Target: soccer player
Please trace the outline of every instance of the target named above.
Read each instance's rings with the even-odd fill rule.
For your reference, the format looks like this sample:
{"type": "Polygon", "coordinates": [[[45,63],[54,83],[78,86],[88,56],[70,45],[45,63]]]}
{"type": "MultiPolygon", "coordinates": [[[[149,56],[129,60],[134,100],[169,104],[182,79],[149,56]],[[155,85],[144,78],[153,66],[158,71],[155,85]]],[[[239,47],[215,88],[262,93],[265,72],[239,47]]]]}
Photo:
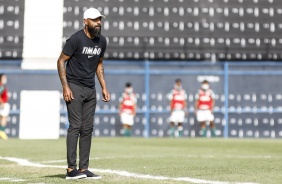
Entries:
{"type": "Polygon", "coordinates": [[[0,138],[7,140],[8,138],[7,134],[5,132],[6,127],[7,123],[7,118],[9,115],[10,110],[10,106],[8,102],[8,91],[6,87],[7,80],[7,76],[4,74],[0,74],[0,138]]]}
{"type": "Polygon", "coordinates": [[[126,83],[124,92],[122,94],[119,100],[120,102],[119,109],[119,113],[121,122],[123,125],[123,135],[126,136],[131,136],[131,129],[134,123],[134,118],[136,114],[136,108],[137,100],[135,95],[133,92],[133,88],[131,84],[130,82],[126,83]]]}
{"type": "Polygon", "coordinates": [[[167,96],[167,97],[170,101],[171,116],[170,117],[170,131],[171,137],[174,137],[175,133],[175,127],[177,124],[178,136],[181,137],[183,136],[183,126],[185,115],[189,114],[188,113],[187,108],[187,104],[186,99],[187,101],[187,95],[184,89],[182,88],[182,84],[181,79],[177,79],[176,78],[174,87],[167,96]]]}
{"type": "Polygon", "coordinates": [[[209,122],[211,129],[211,133],[214,138],[216,135],[216,128],[214,122],[213,107],[214,109],[214,99],[215,95],[212,89],[210,89],[209,82],[206,80],[204,80],[201,85],[201,87],[196,95],[195,108],[195,112],[197,119],[197,121],[201,123],[201,129],[203,138],[204,137],[206,137],[206,122],[209,122]]]}
{"type": "Polygon", "coordinates": [[[69,125],[67,137],[67,161],[68,165],[66,179],[78,179],[86,177],[90,179],[98,179],[102,177],[93,173],[88,170],[89,164],[89,158],[91,145],[92,135],[94,124],[93,124],[96,105],[95,72],[102,90],[103,101],[106,102],[110,101],[110,95],[107,89],[104,77],[103,57],[105,52],[107,43],[105,37],[101,35],[102,19],[106,17],[100,13],[96,8],[89,8],[84,13],[84,28],[78,31],[68,38],[58,59],[57,64],[58,71],[63,90],[63,96],[67,106],[69,125]],[[78,171],[76,162],[77,156],[77,145],[79,139],[79,169],[78,171]]]}

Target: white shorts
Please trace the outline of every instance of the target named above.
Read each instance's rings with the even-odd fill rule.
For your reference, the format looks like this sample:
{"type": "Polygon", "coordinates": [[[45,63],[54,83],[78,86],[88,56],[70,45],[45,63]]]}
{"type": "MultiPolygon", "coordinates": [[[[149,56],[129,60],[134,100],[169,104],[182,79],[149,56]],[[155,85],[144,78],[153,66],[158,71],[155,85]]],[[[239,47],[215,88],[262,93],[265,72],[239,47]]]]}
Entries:
{"type": "Polygon", "coordinates": [[[0,116],[7,117],[5,116],[9,116],[10,108],[10,104],[8,103],[4,103],[4,107],[2,108],[1,104],[0,107],[0,116]]]}
{"type": "Polygon", "coordinates": [[[179,123],[183,123],[184,121],[185,116],[185,112],[180,110],[178,111],[173,111],[171,114],[170,118],[170,122],[179,123]]]}
{"type": "Polygon", "coordinates": [[[196,116],[197,114],[197,121],[199,122],[208,121],[212,121],[214,120],[214,116],[211,112],[210,110],[198,110],[196,116]]]}
{"type": "Polygon", "coordinates": [[[122,124],[124,124],[132,126],[134,123],[134,116],[131,114],[125,113],[121,113],[120,118],[122,124]]]}

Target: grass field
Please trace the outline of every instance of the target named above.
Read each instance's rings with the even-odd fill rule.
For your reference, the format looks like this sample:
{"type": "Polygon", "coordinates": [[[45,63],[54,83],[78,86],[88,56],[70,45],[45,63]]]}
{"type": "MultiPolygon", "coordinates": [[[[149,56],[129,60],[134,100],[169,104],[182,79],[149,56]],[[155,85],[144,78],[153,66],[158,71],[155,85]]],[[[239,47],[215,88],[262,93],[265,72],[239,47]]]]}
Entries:
{"type": "Polygon", "coordinates": [[[65,180],[65,174],[66,162],[65,139],[53,140],[28,140],[10,139],[6,141],[0,140],[0,183],[58,184],[71,183],[118,183],[127,184],[136,183],[141,184],[172,183],[176,184],[185,183],[225,184],[226,183],[241,183],[282,184],[282,140],[227,139],[205,139],[199,138],[193,139],[185,138],[181,139],[161,138],[152,138],[148,139],[140,138],[93,138],[91,153],[90,164],[91,170],[104,177],[99,180],[88,180],[84,179],[73,181],[65,180]]]}

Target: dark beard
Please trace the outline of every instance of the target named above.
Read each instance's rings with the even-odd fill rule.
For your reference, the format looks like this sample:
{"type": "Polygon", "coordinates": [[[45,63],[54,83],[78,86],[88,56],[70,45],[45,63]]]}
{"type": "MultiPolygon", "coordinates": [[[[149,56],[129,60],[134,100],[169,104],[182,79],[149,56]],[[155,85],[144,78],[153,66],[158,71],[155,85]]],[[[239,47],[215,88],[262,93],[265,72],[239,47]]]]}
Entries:
{"type": "Polygon", "coordinates": [[[100,32],[101,29],[96,29],[95,27],[91,27],[87,26],[87,29],[89,33],[91,36],[91,37],[95,38],[96,37],[100,37],[101,30],[100,32]]]}

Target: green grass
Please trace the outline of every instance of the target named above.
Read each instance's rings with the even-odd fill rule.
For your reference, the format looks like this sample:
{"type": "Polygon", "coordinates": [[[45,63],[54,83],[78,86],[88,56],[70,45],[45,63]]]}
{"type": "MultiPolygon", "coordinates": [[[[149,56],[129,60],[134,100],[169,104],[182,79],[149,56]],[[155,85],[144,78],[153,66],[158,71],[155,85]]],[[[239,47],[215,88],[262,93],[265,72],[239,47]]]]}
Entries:
{"type": "Polygon", "coordinates": [[[241,182],[248,182],[266,184],[278,184],[282,183],[282,140],[242,139],[205,139],[199,138],[193,139],[185,138],[181,139],[161,138],[152,138],[148,139],[140,138],[93,138],[90,160],[90,167],[96,169],[98,174],[102,175],[103,179],[95,181],[84,180],[70,181],[65,180],[65,172],[66,162],[46,163],[46,161],[55,160],[65,160],[66,154],[65,143],[65,139],[53,140],[28,140],[10,139],[6,141],[0,140],[0,157],[10,157],[26,159],[34,163],[41,163],[45,165],[54,165],[63,167],[61,168],[22,166],[15,162],[0,159],[0,183],[15,183],[11,181],[1,181],[1,178],[14,178],[23,179],[26,181],[16,183],[39,183],[43,184],[72,183],[121,183],[130,184],[135,183],[139,184],[172,183],[178,184],[183,183],[191,183],[187,181],[177,181],[172,179],[186,177],[211,181],[230,182],[230,183],[241,182]],[[122,171],[144,175],[161,176],[171,178],[165,180],[147,179],[124,176],[102,171],[107,169],[122,171]]]}

